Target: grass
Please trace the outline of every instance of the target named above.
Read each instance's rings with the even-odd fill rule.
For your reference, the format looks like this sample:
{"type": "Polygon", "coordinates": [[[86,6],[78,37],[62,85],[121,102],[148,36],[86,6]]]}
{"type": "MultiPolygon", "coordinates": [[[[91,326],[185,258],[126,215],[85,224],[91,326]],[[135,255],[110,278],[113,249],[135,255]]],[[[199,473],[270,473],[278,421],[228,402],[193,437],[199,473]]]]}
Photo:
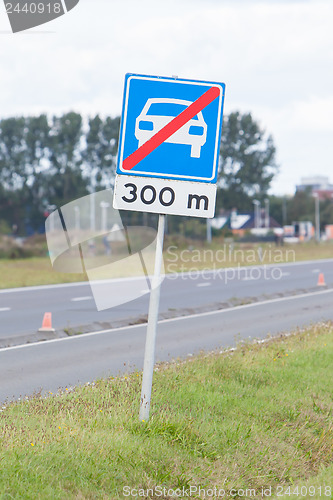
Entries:
{"type": "Polygon", "coordinates": [[[166,272],[184,272],[192,270],[215,269],[230,267],[261,265],[268,265],[272,264],[277,266],[282,263],[292,263],[298,261],[328,259],[333,257],[333,244],[329,242],[318,244],[314,242],[310,242],[290,245],[286,244],[281,247],[277,247],[273,244],[269,243],[257,244],[259,243],[246,243],[236,244],[232,246],[228,244],[219,244],[215,241],[212,245],[203,248],[183,249],[177,249],[171,245],[164,250],[164,259],[166,272]]]}
{"type": "MultiPolygon", "coordinates": [[[[165,248],[164,255],[165,272],[170,273],[224,268],[251,265],[280,264],[284,262],[290,262],[306,260],[333,258],[333,244],[329,242],[318,245],[312,242],[295,245],[287,245],[278,248],[270,244],[259,245],[250,243],[235,245],[232,252],[229,252],[229,245],[219,244],[215,242],[211,245],[206,247],[183,249],[177,248],[171,245],[165,248]],[[262,250],[258,251],[260,246],[262,250]]],[[[0,259],[0,289],[8,288],[87,281],[87,274],[57,272],[52,268],[49,257],[35,257],[27,259],[0,259]]],[[[127,265],[122,267],[119,263],[112,271],[115,277],[120,277],[132,272],[135,276],[137,272],[127,265]]],[[[103,264],[106,256],[99,258],[99,265],[103,264]]],[[[153,263],[153,257],[149,260],[152,273],[153,263]]],[[[101,275],[96,274],[96,279],[102,279],[103,271],[101,275]]]]}
{"type": "Polygon", "coordinates": [[[11,288],[42,285],[68,283],[82,281],[88,280],[85,274],[64,273],[56,272],[53,269],[49,257],[34,257],[27,259],[0,259],[0,288],[11,288]]]}
{"type": "MultiPolygon", "coordinates": [[[[17,403],[6,404],[1,414],[0,499],[124,499],[124,487],[136,488],[136,498],[171,498],[166,489],[187,488],[223,488],[228,499],[230,490],[238,492],[233,498],[242,498],[241,489],[255,489],[256,498],[261,498],[261,488],[272,488],[272,499],[278,485],[284,488],[306,485],[316,487],[316,495],[301,498],[319,498],[319,487],[332,487],[333,473],[333,400],[332,391],[333,369],[333,324],[321,324],[296,334],[258,344],[241,344],[236,351],[200,355],[188,361],[159,365],[154,375],[152,411],[149,423],[139,422],[138,417],[141,374],[136,373],[112,379],[98,381],[93,384],[71,390],[66,389],[47,398],[39,396],[17,403]],[[140,494],[140,490],[155,489],[161,489],[140,494]]],[[[333,498],[327,495],[320,498],[333,498]]]]}

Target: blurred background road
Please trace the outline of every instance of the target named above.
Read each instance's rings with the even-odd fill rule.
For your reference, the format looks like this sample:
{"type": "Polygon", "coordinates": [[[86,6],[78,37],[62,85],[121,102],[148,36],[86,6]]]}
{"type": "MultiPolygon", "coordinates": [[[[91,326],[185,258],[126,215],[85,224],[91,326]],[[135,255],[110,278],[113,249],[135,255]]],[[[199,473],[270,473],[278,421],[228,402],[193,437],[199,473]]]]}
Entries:
{"type": "MultiPolygon", "coordinates": [[[[319,274],[323,273],[327,287],[333,287],[333,260],[316,261],[222,270],[167,275],[162,285],[160,312],[161,318],[220,308],[254,300],[261,300],[286,294],[301,293],[316,288],[319,274]]],[[[53,285],[15,289],[0,290],[0,341],[23,334],[28,335],[33,334],[41,327],[44,313],[52,312],[53,326],[56,330],[91,331],[128,324],[141,320],[147,315],[149,298],[147,294],[136,300],[105,311],[97,311],[89,283],[77,283],[73,284],[53,285]]],[[[119,294],[119,282],[111,281],[107,289],[109,294],[119,294]]],[[[132,286],[129,279],[123,281],[132,286]]],[[[123,291],[125,303],[126,287],[123,291]]]]}

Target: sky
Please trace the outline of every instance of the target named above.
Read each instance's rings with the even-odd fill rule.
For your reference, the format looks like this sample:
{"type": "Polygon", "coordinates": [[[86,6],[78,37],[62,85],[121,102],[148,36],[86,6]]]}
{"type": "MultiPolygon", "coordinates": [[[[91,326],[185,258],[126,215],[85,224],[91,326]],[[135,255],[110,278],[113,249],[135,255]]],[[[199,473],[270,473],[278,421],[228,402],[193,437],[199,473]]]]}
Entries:
{"type": "Polygon", "coordinates": [[[303,176],[326,175],[332,182],[333,111],[333,1],[328,0],[80,0],[79,4],[64,16],[28,31],[12,34],[3,1],[0,8],[0,118],[19,115],[58,114],[72,110],[91,116],[99,115],[118,116],[121,112],[125,73],[135,73],[221,82],[226,83],[225,114],[235,111],[250,113],[265,131],[273,137],[279,171],[272,184],[271,193],[279,195],[292,194],[303,176]]]}

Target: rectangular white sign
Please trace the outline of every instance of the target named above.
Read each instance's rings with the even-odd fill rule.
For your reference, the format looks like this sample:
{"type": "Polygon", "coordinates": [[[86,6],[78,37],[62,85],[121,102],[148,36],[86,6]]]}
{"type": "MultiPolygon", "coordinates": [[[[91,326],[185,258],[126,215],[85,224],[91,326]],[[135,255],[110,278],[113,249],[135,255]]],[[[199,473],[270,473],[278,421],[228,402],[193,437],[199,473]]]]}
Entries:
{"type": "Polygon", "coordinates": [[[216,184],[205,183],[201,182],[180,181],[167,179],[147,177],[120,175],[116,175],[113,206],[115,209],[176,215],[210,218],[214,218],[216,195],[216,184]]]}

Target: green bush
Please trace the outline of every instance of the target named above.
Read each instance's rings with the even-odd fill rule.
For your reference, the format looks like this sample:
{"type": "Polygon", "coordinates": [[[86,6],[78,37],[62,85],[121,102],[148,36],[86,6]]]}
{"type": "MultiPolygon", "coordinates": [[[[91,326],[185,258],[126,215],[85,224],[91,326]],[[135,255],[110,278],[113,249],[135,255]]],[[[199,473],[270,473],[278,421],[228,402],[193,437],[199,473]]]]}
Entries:
{"type": "Polygon", "coordinates": [[[10,234],[11,233],[11,229],[9,225],[5,220],[1,219],[0,220],[0,235],[10,234]]]}

